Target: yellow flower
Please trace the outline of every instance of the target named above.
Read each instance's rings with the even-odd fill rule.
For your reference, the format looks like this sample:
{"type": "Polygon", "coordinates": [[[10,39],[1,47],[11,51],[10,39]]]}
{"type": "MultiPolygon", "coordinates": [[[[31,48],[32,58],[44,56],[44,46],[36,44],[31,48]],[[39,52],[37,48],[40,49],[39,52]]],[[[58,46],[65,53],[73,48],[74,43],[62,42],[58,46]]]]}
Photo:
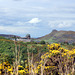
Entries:
{"type": "Polygon", "coordinates": [[[21,74],[22,74],[26,71],[22,70],[17,71],[21,74]]]}
{"type": "Polygon", "coordinates": [[[37,73],[38,73],[38,69],[35,69],[34,72],[37,73]]]}
{"type": "Polygon", "coordinates": [[[11,67],[10,69],[7,70],[10,71],[11,73],[12,69],[11,67]]]}
{"type": "Polygon", "coordinates": [[[0,73],[1,75],[1,70],[0,73]]]}
{"type": "Polygon", "coordinates": [[[27,62],[27,60],[24,61],[27,62]]]}
{"type": "Polygon", "coordinates": [[[40,66],[38,66],[37,69],[40,69],[40,66]]]}
{"type": "Polygon", "coordinates": [[[12,74],[13,75],[13,72],[9,72],[12,74]]]}

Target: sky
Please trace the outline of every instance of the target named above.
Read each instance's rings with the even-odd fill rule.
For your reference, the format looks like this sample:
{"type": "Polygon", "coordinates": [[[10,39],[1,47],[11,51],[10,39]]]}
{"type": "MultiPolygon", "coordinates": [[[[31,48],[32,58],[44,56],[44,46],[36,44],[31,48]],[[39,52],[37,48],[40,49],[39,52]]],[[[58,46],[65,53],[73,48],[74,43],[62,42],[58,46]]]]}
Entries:
{"type": "Polygon", "coordinates": [[[50,33],[53,29],[59,30],[63,30],[70,31],[68,30],[75,31],[75,0],[0,0],[0,34],[12,34],[24,37],[27,34],[31,34],[32,37],[40,37],[50,33]]]}

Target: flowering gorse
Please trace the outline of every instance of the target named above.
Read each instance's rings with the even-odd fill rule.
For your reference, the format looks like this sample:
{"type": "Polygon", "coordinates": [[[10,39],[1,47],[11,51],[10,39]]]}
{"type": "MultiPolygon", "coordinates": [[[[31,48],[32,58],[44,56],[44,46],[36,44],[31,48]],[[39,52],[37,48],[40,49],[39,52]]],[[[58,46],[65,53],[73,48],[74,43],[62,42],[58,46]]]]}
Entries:
{"type": "MultiPolygon", "coordinates": [[[[51,74],[55,75],[54,74],[56,75],[56,73],[60,75],[73,75],[75,71],[75,49],[70,50],[62,48],[60,44],[54,43],[50,45],[48,45],[48,47],[49,51],[45,53],[42,55],[41,54],[40,61],[37,61],[33,62],[31,58],[31,61],[30,58],[28,63],[28,60],[25,60],[25,67],[24,67],[20,65],[18,65],[18,74],[21,75],[27,75],[25,74],[30,75],[35,75],[39,74],[40,75],[45,75],[43,74],[48,75],[53,75],[51,74]]],[[[7,73],[11,75],[13,75],[13,67],[15,66],[12,66],[8,63],[6,62],[2,62],[4,63],[0,64],[0,74],[3,73],[1,72],[6,70],[7,73]]]]}

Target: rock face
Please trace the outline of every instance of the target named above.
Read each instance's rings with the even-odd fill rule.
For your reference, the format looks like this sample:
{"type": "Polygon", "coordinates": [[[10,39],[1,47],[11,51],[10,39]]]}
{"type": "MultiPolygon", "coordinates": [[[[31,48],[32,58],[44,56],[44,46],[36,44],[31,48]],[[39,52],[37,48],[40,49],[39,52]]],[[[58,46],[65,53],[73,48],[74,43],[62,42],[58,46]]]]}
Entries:
{"type": "Polygon", "coordinates": [[[27,34],[26,37],[28,39],[32,38],[31,37],[30,34],[27,34]]]}
{"type": "Polygon", "coordinates": [[[50,42],[53,42],[51,41],[56,42],[62,42],[66,41],[70,43],[75,42],[75,31],[60,31],[54,30],[49,34],[44,36],[37,39],[44,40],[46,40],[50,42]]]}
{"type": "Polygon", "coordinates": [[[53,30],[51,31],[53,32],[57,32],[57,30],[55,29],[53,30]]]}

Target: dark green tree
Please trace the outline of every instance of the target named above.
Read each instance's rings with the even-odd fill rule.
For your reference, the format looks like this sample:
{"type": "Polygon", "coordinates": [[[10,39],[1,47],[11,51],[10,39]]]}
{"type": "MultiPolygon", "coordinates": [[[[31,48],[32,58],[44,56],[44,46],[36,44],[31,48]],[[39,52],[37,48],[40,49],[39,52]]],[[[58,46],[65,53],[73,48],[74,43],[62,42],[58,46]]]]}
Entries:
{"type": "Polygon", "coordinates": [[[39,44],[45,44],[45,41],[43,40],[39,42],[41,43],[39,44]]]}

